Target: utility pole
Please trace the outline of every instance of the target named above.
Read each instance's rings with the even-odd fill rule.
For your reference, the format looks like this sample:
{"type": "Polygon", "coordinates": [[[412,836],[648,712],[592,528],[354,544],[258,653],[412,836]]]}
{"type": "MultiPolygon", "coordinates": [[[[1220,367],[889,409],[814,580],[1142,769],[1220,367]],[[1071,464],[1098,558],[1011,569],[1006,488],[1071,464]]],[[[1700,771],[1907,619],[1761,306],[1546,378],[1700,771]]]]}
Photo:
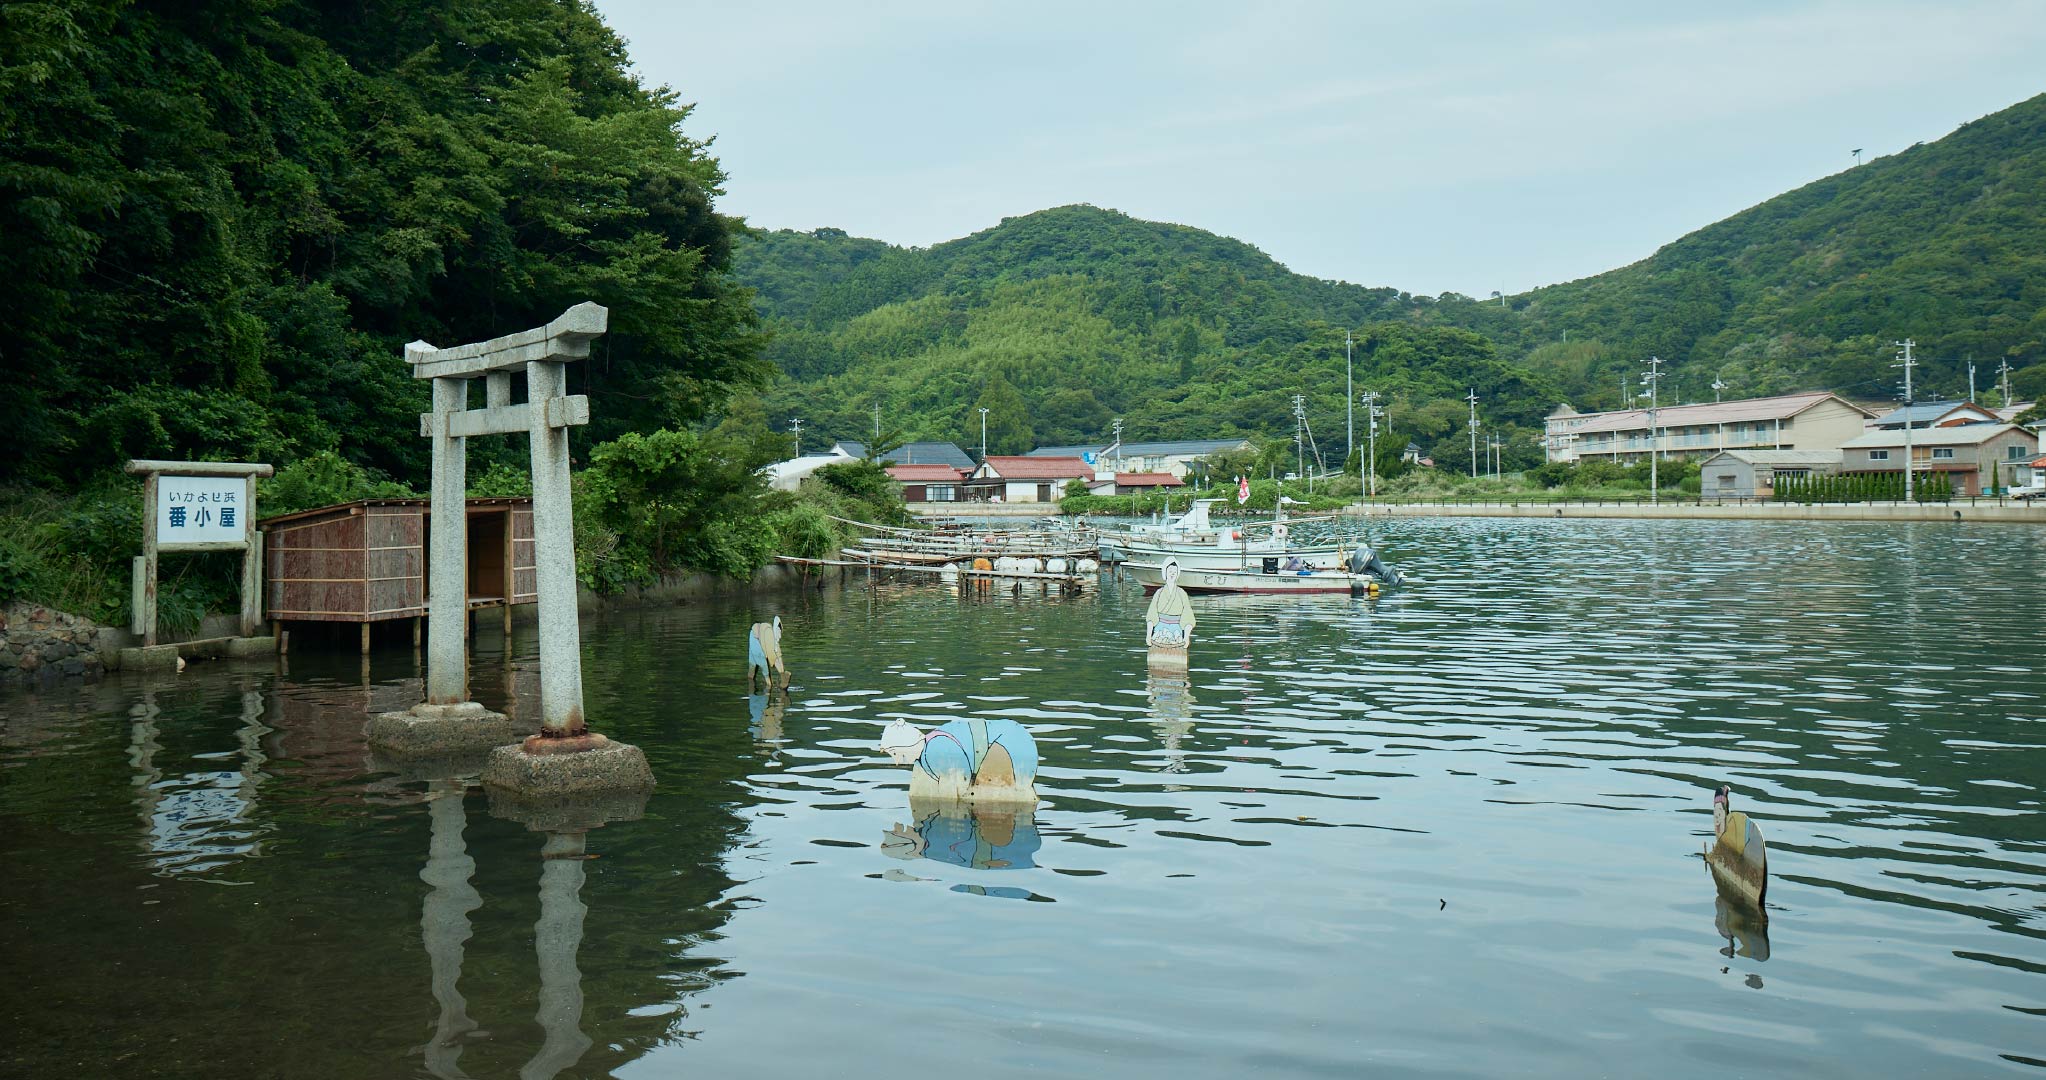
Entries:
{"type": "Polygon", "coordinates": [[[1353,382],[1353,342],[1351,332],[1346,329],[1345,342],[1346,368],[1346,432],[1345,455],[1354,450],[1354,408],[1355,400],[1353,382]]]}
{"type": "Polygon", "coordinates": [[[1470,459],[1471,479],[1477,479],[1477,459],[1476,455],[1478,422],[1475,411],[1477,397],[1473,386],[1467,397],[1470,404],[1469,436],[1470,442],[1470,459]]]}
{"type": "Polygon", "coordinates": [[[1968,361],[1968,383],[1969,387],[1968,400],[1970,404],[1974,404],[1976,400],[1976,366],[1971,357],[1968,361]]]}
{"type": "MultiPolygon", "coordinates": [[[[1300,476],[1308,477],[1304,464],[1304,434],[1305,416],[1304,395],[1296,393],[1293,397],[1293,411],[1296,418],[1296,453],[1298,461],[1297,469],[1300,476]]],[[[1311,478],[1308,483],[1311,492],[1311,478]]]]}
{"type": "Polygon", "coordinates": [[[990,410],[984,407],[977,409],[980,415],[981,427],[980,450],[981,460],[984,464],[987,457],[987,443],[986,434],[987,416],[990,410]]]}
{"type": "Polygon", "coordinates": [[[1913,405],[1912,370],[1917,364],[1910,352],[1916,342],[1907,339],[1893,344],[1899,346],[1898,363],[1891,366],[1904,369],[1905,442],[1904,481],[1905,502],[1915,502],[1913,467],[1913,418],[1910,411],[1913,405]]]}
{"type": "Polygon", "coordinates": [[[800,432],[803,421],[799,418],[793,418],[791,423],[795,441],[795,457],[801,457],[801,449],[800,432]]]}
{"type": "Polygon", "coordinates": [[[1661,375],[1659,357],[1652,356],[1647,363],[1649,371],[1643,375],[1642,381],[1648,388],[1649,407],[1648,411],[1649,453],[1651,468],[1651,505],[1659,505],[1659,486],[1657,446],[1658,442],[1657,428],[1658,388],[1661,375]]]}
{"type": "Polygon", "coordinates": [[[1715,394],[1715,404],[1721,403],[1721,392],[1727,386],[1720,380],[1716,378],[1711,386],[1715,394]]]}
{"type": "Polygon", "coordinates": [[[1116,471],[1120,472],[1123,458],[1122,439],[1123,419],[1115,418],[1112,423],[1113,441],[1113,447],[1116,452],[1116,471]]]}
{"type": "Polygon", "coordinates": [[[2007,357],[2001,361],[1999,370],[2001,389],[2001,399],[2000,406],[2007,409],[2012,403],[2012,393],[2009,380],[2010,368],[2007,357]]]}
{"type": "Polygon", "coordinates": [[[1367,391],[1363,396],[1367,414],[1367,457],[1364,463],[1364,475],[1369,478],[1366,480],[1368,497],[1375,497],[1376,462],[1375,451],[1375,434],[1382,411],[1376,404],[1379,395],[1374,391],[1367,391]]]}

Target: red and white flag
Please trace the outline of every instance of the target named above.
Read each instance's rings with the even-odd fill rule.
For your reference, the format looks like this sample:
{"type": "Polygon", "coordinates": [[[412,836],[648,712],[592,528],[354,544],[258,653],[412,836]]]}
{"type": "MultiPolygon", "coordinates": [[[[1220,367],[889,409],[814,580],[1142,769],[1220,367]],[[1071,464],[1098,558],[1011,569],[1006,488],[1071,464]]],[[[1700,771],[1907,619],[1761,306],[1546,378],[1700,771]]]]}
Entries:
{"type": "Polygon", "coordinates": [[[1250,496],[1250,485],[1247,476],[1239,477],[1239,483],[1237,499],[1239,505],[1246,504],[1250,496]]]}

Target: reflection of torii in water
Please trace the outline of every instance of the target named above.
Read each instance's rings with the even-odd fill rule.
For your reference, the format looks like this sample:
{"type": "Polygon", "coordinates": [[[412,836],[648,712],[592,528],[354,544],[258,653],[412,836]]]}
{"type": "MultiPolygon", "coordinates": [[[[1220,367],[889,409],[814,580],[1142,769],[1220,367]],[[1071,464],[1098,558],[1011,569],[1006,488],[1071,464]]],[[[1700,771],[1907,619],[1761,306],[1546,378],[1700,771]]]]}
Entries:
{"type": "MultiPolygon", "coordinates": [[[[467,1080],[457,1062],[469,1038],[482,1038],[458,988],[465,945],[471,934],[469,915],[483,903],[470,881],[476,867],[464,844],[466,781],[436,779],[431,786],[432,841],[422,879],[433,886],[422,907],[422,937],[432,968],[432,994],[441,1011],[432,1041],[420,1048],[428,1072],[442,1080],[467,1080]]],[[[575,1065],[593,1042],[580,1028],[584,1002],[577,959],[587,907],[578,898],[584,879],[585,833],[551,832],[543,843],[539,918],[535,925],[535,945],[540,977],[539,1006],[535,1016],[545,1035],[542,1046],[518,1073],[523,1080],[546,1080],[575,1065]]]]}
{"type": "Polygon", "coordinates": [[[471,882],[476,863],[467,853],[464,835],[466,782],[446,779],[429,782],[431,833],[428,860],[419,877],[432,887],[422,906],[422,938],[430,961],[433,997],[441,1009],[432,1040],[420,1048],[428,1072],[443,1080],[460,1080],[467,1076],[457,1065],[467,1039],[479,1027],[468,1014],[459,987],[464,945],[473,932],[468,915],[482,905],[481,897],[471,882]]]}

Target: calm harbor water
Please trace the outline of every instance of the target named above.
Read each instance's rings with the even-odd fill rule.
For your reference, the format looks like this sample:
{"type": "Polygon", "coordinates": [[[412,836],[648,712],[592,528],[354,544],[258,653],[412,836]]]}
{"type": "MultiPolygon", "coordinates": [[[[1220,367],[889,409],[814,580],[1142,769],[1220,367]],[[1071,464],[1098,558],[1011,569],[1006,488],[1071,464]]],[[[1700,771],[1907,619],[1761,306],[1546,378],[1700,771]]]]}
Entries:
{"type": "MultiPolygon", "coordinates": [[[[416,701],[419,673],[409,649],[198,666],[183,674],[0,696],[1,1073],[12,1076],[394,1077],[699,1076],[1948,1076],[2046,1073],[2046,534],[2025,526],[1456,520],[1393,522],[1377,536],[1412,584],[1388,598],[1204,598],[1189,678],[1165,681],[1144,673],[1140,591],[1113,581],[1094,595],[959,601],[930,586],[897,586],[608,615],[585,623],[587,703],[599,729],[644,747],[662,784],[642,819],[588,832],[583,859],[542,859],[549,838],[497,817],[475,788],[370,771],[359,734],[367,712],[416,701]],[[1044,761],[1035,815],[962,819],[908,804],[905,773],[871,748],[889,719],[935,724],[964,715],[1013,717],[1033,729],[1044,761]],[[1720,908],[1699,852],[1718,782],[1763,826],[1773,872],[1766,934],[1720,908]],[[782,613],[795,687],[784,710],[744,696],[745,628],[782,613]]],[[[532,633],[479,632],[472,680],[479,700],[514,709],[535,690],[532,633]]]]}

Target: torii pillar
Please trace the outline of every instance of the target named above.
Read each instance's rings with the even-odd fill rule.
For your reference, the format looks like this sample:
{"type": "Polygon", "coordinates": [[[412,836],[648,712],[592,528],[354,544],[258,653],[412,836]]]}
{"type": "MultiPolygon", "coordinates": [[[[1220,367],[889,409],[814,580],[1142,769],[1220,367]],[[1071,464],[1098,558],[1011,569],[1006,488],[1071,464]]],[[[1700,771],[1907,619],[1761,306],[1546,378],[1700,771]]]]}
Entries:
{"type": "Polygon", "coordinates": [[[585,301],[543,327],[445,350],[417,340],[405,347],[415,377],[433,381],[433,412],[421,416],[421,435],[432,440],[432,459],[426,700],[408,712],[385,714],[370,722],[370,742],[379,750],[440,755],[495,747],[481,774],[484,785],[515,795],[553,798],[654,788],[653,776],[640,749],[589,732],[583,710],[567,428],[589,422],[588,398],[566,393],[565,363],[587,357],[591,341],[608,329],[608,309],[585,301]],[[540,732],[517,744],[508,719],[469,700],[467,682],[466,439],[470,436],[524,433],[530,437],[540,651],[540,732]],[[511,402],[512,374],[523,367],[527,378],[527,402],[511,402]],[[469,382],[481,377],[487,397],[483,409],[468,408],[469,382]]]}

